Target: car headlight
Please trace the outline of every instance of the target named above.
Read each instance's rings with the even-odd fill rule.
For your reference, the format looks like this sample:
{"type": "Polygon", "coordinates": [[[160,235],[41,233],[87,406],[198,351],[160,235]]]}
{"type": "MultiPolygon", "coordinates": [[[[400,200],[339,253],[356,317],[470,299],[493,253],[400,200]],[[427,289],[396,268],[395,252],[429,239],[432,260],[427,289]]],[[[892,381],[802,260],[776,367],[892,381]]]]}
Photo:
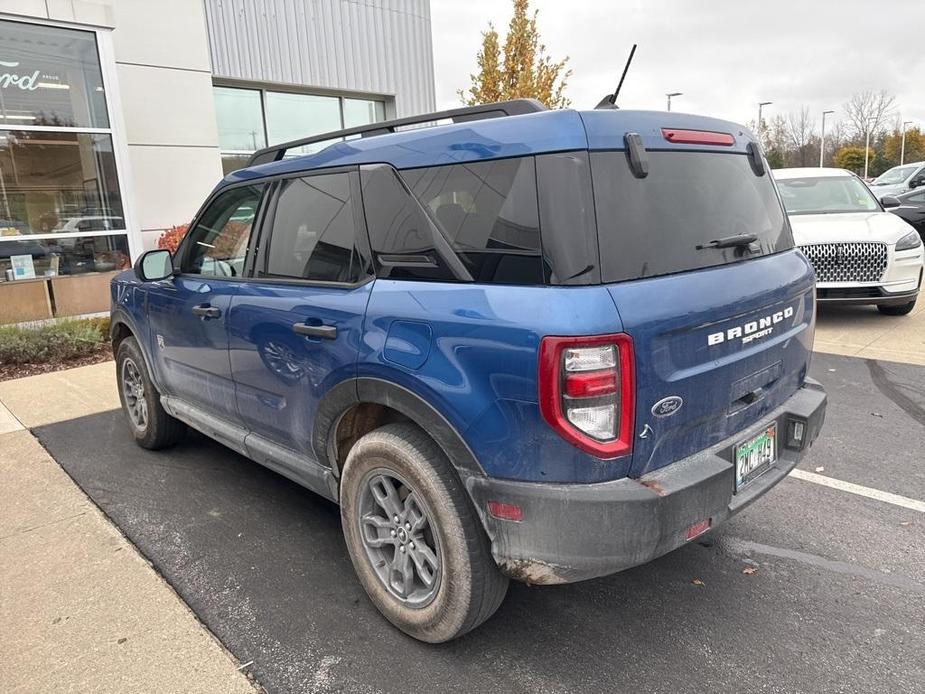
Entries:
{"type": "Polygon", "coordinates": [[[922,241],[917,231],[912,231],[900,238],[895,247],[896,251],[910,250],[918,247],[922,245],[922,241]]]}

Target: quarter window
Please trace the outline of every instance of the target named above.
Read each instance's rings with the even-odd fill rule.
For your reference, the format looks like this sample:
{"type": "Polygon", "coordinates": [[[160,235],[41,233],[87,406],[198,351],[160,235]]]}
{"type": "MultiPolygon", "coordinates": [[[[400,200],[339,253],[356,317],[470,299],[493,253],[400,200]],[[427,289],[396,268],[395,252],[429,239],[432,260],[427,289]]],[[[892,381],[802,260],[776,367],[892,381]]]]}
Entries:
{"type": "Polygon", "coordinates": [[[476,282],[523,284],[543,284],[544,278],[538,215],[536,176],[533,157],[487,161],[402,171],[402,175],[414,194],[427,209],[447,240],[463,261],[476,282]]]}
{"type": "Polygon", "coordinates": [[[277,200],[266,259],[265,276],[291,278],[317,281],[355,283],[365,274],[365,266],[358,245],[358,212],[352,193],[349,173],[335,173],[283,180],[277,200]]]}
{"type": "Polygon", "coordinates": [[[183,273],[219,277],[241,277],[243,271],[253,224],[263,189],[263,184],[233,188],[219,195],[207,209],[184,241],[183,259],[181,267],[183,273]]]}

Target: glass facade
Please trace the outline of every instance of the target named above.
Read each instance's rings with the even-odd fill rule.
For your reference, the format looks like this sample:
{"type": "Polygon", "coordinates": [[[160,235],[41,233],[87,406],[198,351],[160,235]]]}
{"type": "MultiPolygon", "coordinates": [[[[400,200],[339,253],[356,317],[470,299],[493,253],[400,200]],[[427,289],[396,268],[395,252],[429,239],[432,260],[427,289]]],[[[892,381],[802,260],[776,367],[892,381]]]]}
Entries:
{"type": "MultiPolygon", "coordinates": [[[[225,174],[245,166],[254,151],[263,147],[322,133],[381,121],[385,119],[385,101],[347,98],[291,92],[224,86],[214,86],[214,92],[223,170],[225,174]]],[[[319,151],[334,141],[329,141],[291,150],[290,156],[319,151]]]]}
{"type": "Polygon", "coordinates": [[[60,275],[122,270],[130,265],[129,246],[96,34],[88,31],[0,20],[0,164],[0,282],[60,275]]]}

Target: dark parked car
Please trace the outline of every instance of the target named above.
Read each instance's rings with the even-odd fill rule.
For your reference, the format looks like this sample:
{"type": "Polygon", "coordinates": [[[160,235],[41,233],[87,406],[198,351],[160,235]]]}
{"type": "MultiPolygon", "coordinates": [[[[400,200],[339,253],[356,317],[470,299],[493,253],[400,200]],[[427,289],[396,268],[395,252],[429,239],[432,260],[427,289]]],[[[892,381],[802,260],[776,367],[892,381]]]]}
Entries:
{"type": "Polygon", "coordinates": [[[925,240],[925,188],[919,188],[895,197],[900,201],[900,206],[887,208],[891,212],[895,214],[903,219],[917,230],[920,236],[925,240]]]}
{"type": "Polygon", "coordinates": [[[511,101],[348,129],[263,149],[213,191],[175,254],[151,250],[112,283],[112,327],[119,389],[131,431],[139,445],[153,450],[177,443],[188,425],[339,504],[346,545],[361,583],[383,615],[412,637],[437,643],[474,629],[498,608],[511,578],[536,585],[574,582],[628,569],[684,545],[739,512],[783,479],[807,452],[822,427],[826,395],[808,375],[816,311],[814,271],[798,249],[765,158],[753,135],[735,123],[684,114],[619,110],[547,111],[536,101],[511,101]],[[313,155],[288,157],[304,145],[352,136],[313,155]],[[448,119],[452,124],[399,129],[448,119]]]}

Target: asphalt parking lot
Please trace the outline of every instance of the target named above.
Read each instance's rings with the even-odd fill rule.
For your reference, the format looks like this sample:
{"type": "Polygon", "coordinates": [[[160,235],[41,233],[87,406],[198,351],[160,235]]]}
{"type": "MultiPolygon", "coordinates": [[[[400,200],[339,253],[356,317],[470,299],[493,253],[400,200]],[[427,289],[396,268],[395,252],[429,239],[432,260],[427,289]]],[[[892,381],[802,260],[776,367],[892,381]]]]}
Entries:
{"type": "MultiPolygon", "coordinates": [[[[925,691],[925,513],[792,477],[713,534],[645,566],[621,574],[576,585],[541,588],[512,584],[505,604],[490,622],[461,640],[437,647],[417,643],[390,627],[367,600],[347,558],[335,506],[196,433],[170,452],[149,453],[134,446],[120,411],[113,410],[32,429],[52,455],[154,565],[210,629],[269,692],[477,691],[544,692],[637,690],[641,691],[906,692],[925,691]]],[[[830,401],[825,433],[802,466],[805,471],[925,501],[925,369],[919,366],[816,354],[811,374],[826,385],[830,401]]]]}

